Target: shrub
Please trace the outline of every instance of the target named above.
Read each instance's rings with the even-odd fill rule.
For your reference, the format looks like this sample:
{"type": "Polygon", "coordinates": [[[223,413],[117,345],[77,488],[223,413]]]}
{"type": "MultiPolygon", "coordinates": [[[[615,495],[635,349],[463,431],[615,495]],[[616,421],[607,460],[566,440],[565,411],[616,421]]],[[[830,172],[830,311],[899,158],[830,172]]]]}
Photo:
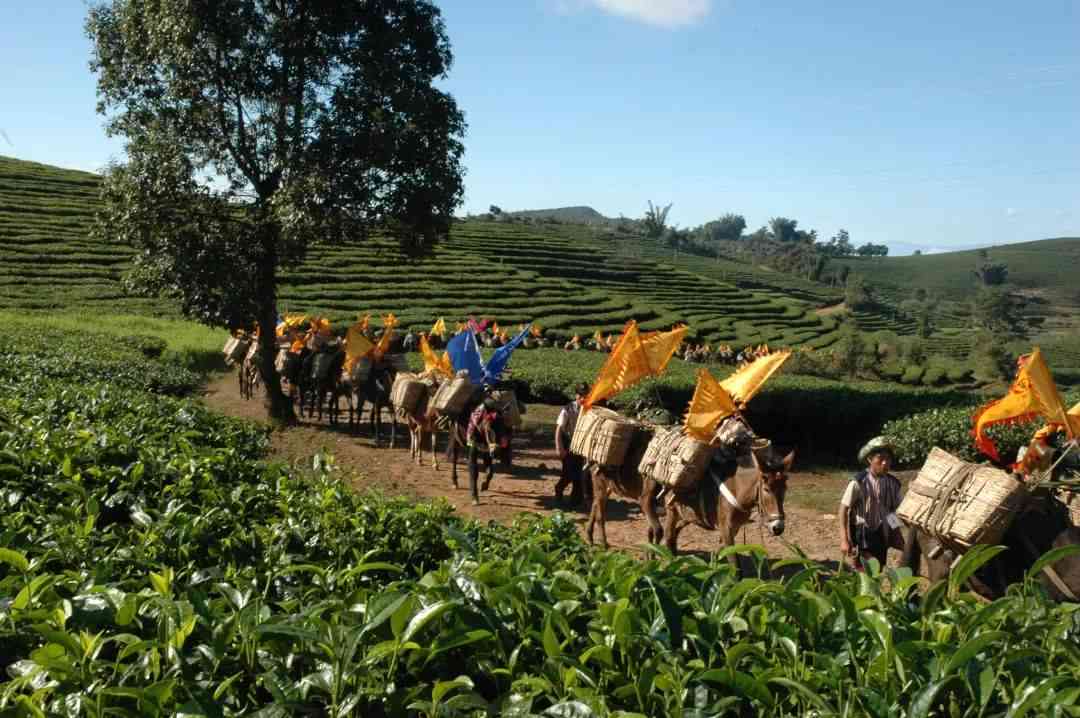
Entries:
{"type": "Polygon", "coordinates": [[[904,384],[910,385],[919,383],[925,370],[924,367],[916,365],[908,365],[904,370],[900,380],[904,384]]]}

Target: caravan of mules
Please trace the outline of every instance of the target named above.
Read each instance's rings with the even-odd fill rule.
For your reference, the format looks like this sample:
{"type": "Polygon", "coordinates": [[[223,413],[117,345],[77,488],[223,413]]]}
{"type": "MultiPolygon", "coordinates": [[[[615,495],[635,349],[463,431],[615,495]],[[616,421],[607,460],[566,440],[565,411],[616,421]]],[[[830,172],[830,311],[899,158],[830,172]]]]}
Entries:
{"type": "MultiPolygon", "coordinates": [[[[748,402],[791,355],[758,347],[739,352],[742,366],[722,382],[701,368],[694,395],[680,426],[657,425],[620,415],[606,407],[607,401],[643,378],[659,375],[680,349],[686,326],[663,332],[640,332],[632,320],[618,339],[596,339],[597,346],[610,355],[591,388],[562,411],[559,428],[571,441],[563,453],[564,479],[592,486],[586,537],[607,546],[606,517],[608,499],[614,494],[637,504],[648,523],[646,539],[677,551],[680,531],[692,524],[717,533],[720,547],[735,545],[738,532],[755,518],[776,537],[785,529],[784,497],[795,456],[754,433],[744,414],[748,402]],[[567,478],[575,455],[583,473],[567,478]]],[[[1065,412],[1038,349],[1021,359],[1016,382],[1006,398],[985,407],[976,418],[976,444],[1000,466],[967,463],[935,448],[893,514],[878,517],[891,546],[902,549],[901,564],[934,580],[945,578],[967,552],[982,543],[1005,547],[967,580],[976,592],[992,600],[1022,580],[1045,552],[1055,549],[1054,560],[1038,562],[1036,572],[1052,598],[1077,602],[1080,590],[1080,486],[1065,479],[1080,474],[1080,405],[1065,412]],[[1042,414],[1049,422],[1013,464],[1000,460],[984,431],[989,425],[1042,414]]],[[[489,330],[487,322],[460,323],[441,358],[435,353],[446,331],[441,319],[429,334],[396,336],[394,315],[387,315],[379,337],[366,317],[337,338],[325,320],[291,316],[279,323],[277,367],[286,392],[296,402],[299,414],[339,423],[344,399],[350,430],[359,432],[365,408],[370,406],[369,425],[377,447],[383,441],[382,413],[388,409],[392,423],[389,445],[394,448],[400,423],[410,435],[410,460],[422,465],[425,445],[429,446],[432,468],[439,469],[438,434],[445,431],[452,486],[459,489],[458,459],[466,453],[470,494],[475,504],[491,483],[498,458],[510,467],[510,446],[524,408],[502,376],[516,346],[537,346],[538,328],[523,326],[515,337],[489,330]],[[409,373],[403,350],[420,349],[426,366],[423,372],[409,373]],[[486,363],[480,356],[480,345],[496,349],[486,363]]],[[[250,399],[260,386],[255,341],[236,333],[224,349],[228,360],[238,364],[241,395],[250,399]]],[[[878,570],[860,558],[863,554],[856,546],[852,568],[878,570]]],[[[886,442],[874,451],[896,457],[886,442]]]]}

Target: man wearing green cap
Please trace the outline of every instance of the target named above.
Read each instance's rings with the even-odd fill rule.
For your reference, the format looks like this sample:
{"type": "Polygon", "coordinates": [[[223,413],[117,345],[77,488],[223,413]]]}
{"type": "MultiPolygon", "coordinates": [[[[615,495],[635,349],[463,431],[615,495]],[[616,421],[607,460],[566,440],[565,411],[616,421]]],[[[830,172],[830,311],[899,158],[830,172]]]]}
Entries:
{"type": "Polygon", "coordinates": [[[848,484],[841,500],[839,515],[842,555],[851,559],[855,569],[862,570],[870,558],[875,558],[883,568],[886,564],[888,549],[903,547],[900,522],[895,513],[901,501],[901,483],[889,471],[895,459],[895,448],[883,437],[874,437],[859,453],[859,461],[866,466],[848,484]]]}

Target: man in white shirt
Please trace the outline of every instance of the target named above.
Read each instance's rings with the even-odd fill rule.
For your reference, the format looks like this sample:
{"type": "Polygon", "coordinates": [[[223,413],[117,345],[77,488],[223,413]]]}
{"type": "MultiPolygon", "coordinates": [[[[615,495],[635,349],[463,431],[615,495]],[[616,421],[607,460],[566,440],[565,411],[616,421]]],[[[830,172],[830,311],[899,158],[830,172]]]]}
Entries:
{"type": "Polygon", "coordinates": [[[857,570],[862,570],[870,558],[877,559],[881,567],[886,566],[888,548],[902,548],[903,542],[900,523],[895,514],[901,500],[901,483],[889,471],[895,459],[895,448],[883,437],[875,437],[859,452],[859,460],[868,467],[856,474],[848,484],[841,500],[839,519],[841,535],[841,551],[844,557],[850,559],[857,570]]]}
{"type": "Polygon", "coordinates": [[[571,488],[570,506],[577,507],[587,496],[591,497],[591,486],[587,486],[583,476],[584,457],[571,453],[570,446],[583,401],[588,396],[589,388],[586,384],[579,384],[575,390],[575,399],[561,410],[556,423],[555,436],[556,449],[562,463],[560,479],[555,487],[555,495],[558,503],[563,504],[563,494],[568,484],[571,488]]]}

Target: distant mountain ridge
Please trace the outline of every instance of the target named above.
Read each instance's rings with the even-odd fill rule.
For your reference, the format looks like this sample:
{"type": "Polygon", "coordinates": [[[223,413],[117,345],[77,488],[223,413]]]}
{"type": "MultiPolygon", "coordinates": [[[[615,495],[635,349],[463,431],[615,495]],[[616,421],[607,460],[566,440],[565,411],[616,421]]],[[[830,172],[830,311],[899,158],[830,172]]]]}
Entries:
{"type": "Polygon", "coordinates": [[[553,219],[563,222],[573,222],[589,224],[599,224],[616,221],[603,215],[592,207],[586,206],[570,206],[570,207],[530,210],[521,210],[504,213],[510,216],[522,217],[541,220],[548,219],[553,219]]]}

